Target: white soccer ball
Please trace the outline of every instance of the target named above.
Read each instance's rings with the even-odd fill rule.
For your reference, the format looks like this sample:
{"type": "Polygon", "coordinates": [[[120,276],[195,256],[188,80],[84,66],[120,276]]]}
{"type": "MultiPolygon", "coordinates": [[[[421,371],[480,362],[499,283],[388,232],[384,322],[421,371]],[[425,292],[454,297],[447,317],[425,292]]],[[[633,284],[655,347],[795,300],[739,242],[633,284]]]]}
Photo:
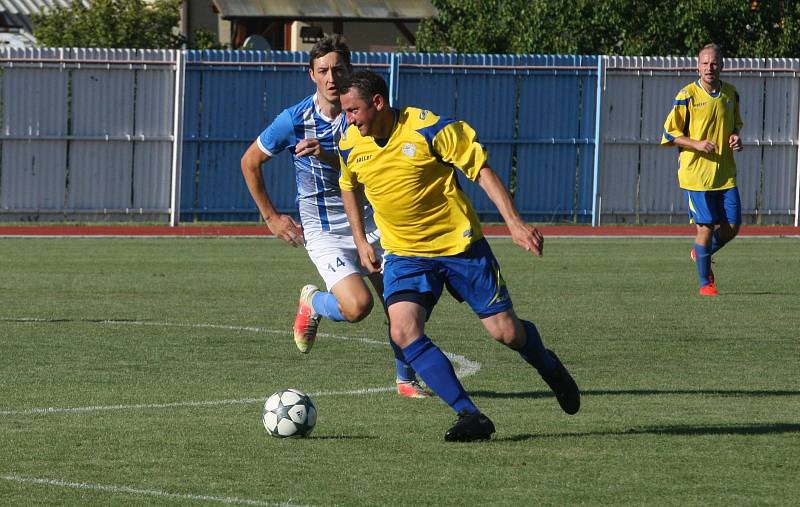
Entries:
{"type": "Polygon", "coordinates": [[[262,418],[264,427],[270,435],[277,438],[302,437],[309,435],[312,431],[316,423],[317,415],[316,407],[311,398],[303,392],[295,389],[286,389],[273,394],[265,401],[262,418]]]}

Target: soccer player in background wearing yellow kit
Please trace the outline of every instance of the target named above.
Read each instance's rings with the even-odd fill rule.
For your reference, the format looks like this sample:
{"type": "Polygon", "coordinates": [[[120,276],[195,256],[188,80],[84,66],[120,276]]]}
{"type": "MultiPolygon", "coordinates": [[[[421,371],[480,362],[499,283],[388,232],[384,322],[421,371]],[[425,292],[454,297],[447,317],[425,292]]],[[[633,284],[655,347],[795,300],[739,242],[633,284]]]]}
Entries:
{"type": "Polygon", "coordinates": [[[380,76],[367,70],[351,74],[340,87],[340,101],[349,126],[338,143],[341,170],[340,183],[342,198],[362,265],[372,273],[381,271],[381,259],[367,240],[359,201],[361,189],[373,206],[376,223],[382,232],[384,287],[384,296],[390,318],[391,338],[401,349],[405,360],[434,392],[458,414],[457,422],[443,435],[446,441],[488,440],[495,429],[492,421],[478,410],[459,381],[449,360],[425,334],[425,324],[445,286],[458,299],[467,302],[493,338],[514,350],[537,371],[555,394],[561,409],[572,415],[579,410],[581,396],[577,385],[558,357],[544,346],[534,323],[517,318],[498,264],[483,234],[477,215],[455,178],[458,169],[483,189],[501,213],[517,246],[542,256],[543,238],[537,229],[524,223],[504,185],[487,162],[487,154],[472,127],[462,121],[453,121],[415,107],[390,108],[386,83],[380,76]]]}
{"type": "Polygon", "coordinates": [[[687,85],[678,92],[665,123],[661,145],[677,145],[680,151],[678,176],[680,187],[685,190],[688,202],[690,220],[696,224],[696,235],[691,257],[695,262],[699,280],[699,294],[705,296],[714,296],[718,294],[715,277],[711,268],[711,256],[738,234],[741,222],[741,204],[736,182],[736,166],[732,152],[743,150],[739,133],[743,124],[740,116],[738,92],[732,85],[720,80],[723,59],[720,47],[715,44],[708,44],[701,49],[698,56],[699,79],[687,85]]]}

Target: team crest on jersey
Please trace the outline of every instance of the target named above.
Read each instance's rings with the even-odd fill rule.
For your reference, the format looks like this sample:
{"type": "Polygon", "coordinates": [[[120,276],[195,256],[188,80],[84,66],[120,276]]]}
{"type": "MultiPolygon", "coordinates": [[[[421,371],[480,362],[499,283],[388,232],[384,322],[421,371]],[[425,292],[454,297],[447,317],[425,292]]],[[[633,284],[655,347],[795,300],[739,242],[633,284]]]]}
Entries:
{"type": "Polygon", "coordinates": [[[404,143],[401,149],[404,154],[409,157],[413,157],[415,155],[416,151],[416,147],[411,143],[404,143]]]}
{"type": "Polygon", "coordinates": [[[424,110],[420,112],[419,117],[420,120],[424,120],[430,112],[431,111],[425,110],[424,110]]]}

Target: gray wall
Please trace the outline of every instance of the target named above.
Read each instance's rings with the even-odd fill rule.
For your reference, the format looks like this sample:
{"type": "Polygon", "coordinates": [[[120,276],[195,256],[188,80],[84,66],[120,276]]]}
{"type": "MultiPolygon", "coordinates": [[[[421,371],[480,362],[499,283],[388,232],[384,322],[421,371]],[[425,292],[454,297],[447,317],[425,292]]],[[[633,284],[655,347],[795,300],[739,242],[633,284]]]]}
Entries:
{"type": "MultiPolygon", "coordinates": [[[[598,197],[602,203],[602,221],[607,222],[684,223],[686,219],[685,204],[677,183],[677,148],[659,147],[664,121],[680,88],[697,78],[695,58],[653,58],[609,57],[605,74],[602,110],[602,160],[599,173],[598,197]]],[[[735,155],[739,186],[745,223],[793,223],[796,207],[796,181],[798,170],[798,128],[800,124],[800,61],[796,59],[726,59],[722,79],[733,84],[739,92],[741,112],[744,124],[741,135],[746,149],[735,155]]]]}
{"type": "Polygon", "coordinates": [[[2,130],[0,148],[0,220],[119,219],[129,215],[162,219],[169,212],[174,98],[175,51],[157,51],[57,49],[6,50],[0,54],[0,81],[2,130]]]}

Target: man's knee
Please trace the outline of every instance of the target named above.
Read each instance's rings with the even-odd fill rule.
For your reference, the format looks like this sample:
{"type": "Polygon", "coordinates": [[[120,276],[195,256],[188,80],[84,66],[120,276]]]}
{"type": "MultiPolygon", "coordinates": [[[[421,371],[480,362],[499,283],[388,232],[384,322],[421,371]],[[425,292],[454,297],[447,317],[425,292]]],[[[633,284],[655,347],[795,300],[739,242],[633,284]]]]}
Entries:
{"type": "Polygon", "coordinates": [[[424,307],[416,303],[408,301],[401,301],[393,304],[389,307],[390,333],[391,338],[396,345],[403,348],[417,339],[425,333],[424,327],[427,314],[424,307]]]}
{"type": "Polygon", "coordinates": [[[351,274],[335,284],[331,291],[336,297],[342,314],[347,321],[352,323],[361,321],[368,316],[373,307],[373,297],[363,280],[358,274],[351,274]]]}
{"type": "Polygon", "coordinates": [[[354,295],[340,300],[340,307],[343,315],[347,321],[352,323],[361,321],[369,315],[374,305],[373,299],[369,293],[358,296],[354,295]]]}
{"type": "Polygon", "coordinates": [[[706,246],[710,245],[712,237],[714,233],[714,226],[707,224],[696,224],[696,232],[695,243],[706,246]]]}
{"type": "Polygon", "coordinates": [[[482,320],[485,327],[493,339],[506,345],[513,348],[518,348],[526,343],[526,337],[524,328],[521,322],[515,315],[510,312],[502,312],[482,320]]]}
{"type": "Polygon", "coordinates": [[[403,348],[419,337],[419,333],[412,331],[409,326],[404,326],[398,323],[397,324],[392,322],[390,325],[390,338],[395,344],[401,348],[403,348]]]}

